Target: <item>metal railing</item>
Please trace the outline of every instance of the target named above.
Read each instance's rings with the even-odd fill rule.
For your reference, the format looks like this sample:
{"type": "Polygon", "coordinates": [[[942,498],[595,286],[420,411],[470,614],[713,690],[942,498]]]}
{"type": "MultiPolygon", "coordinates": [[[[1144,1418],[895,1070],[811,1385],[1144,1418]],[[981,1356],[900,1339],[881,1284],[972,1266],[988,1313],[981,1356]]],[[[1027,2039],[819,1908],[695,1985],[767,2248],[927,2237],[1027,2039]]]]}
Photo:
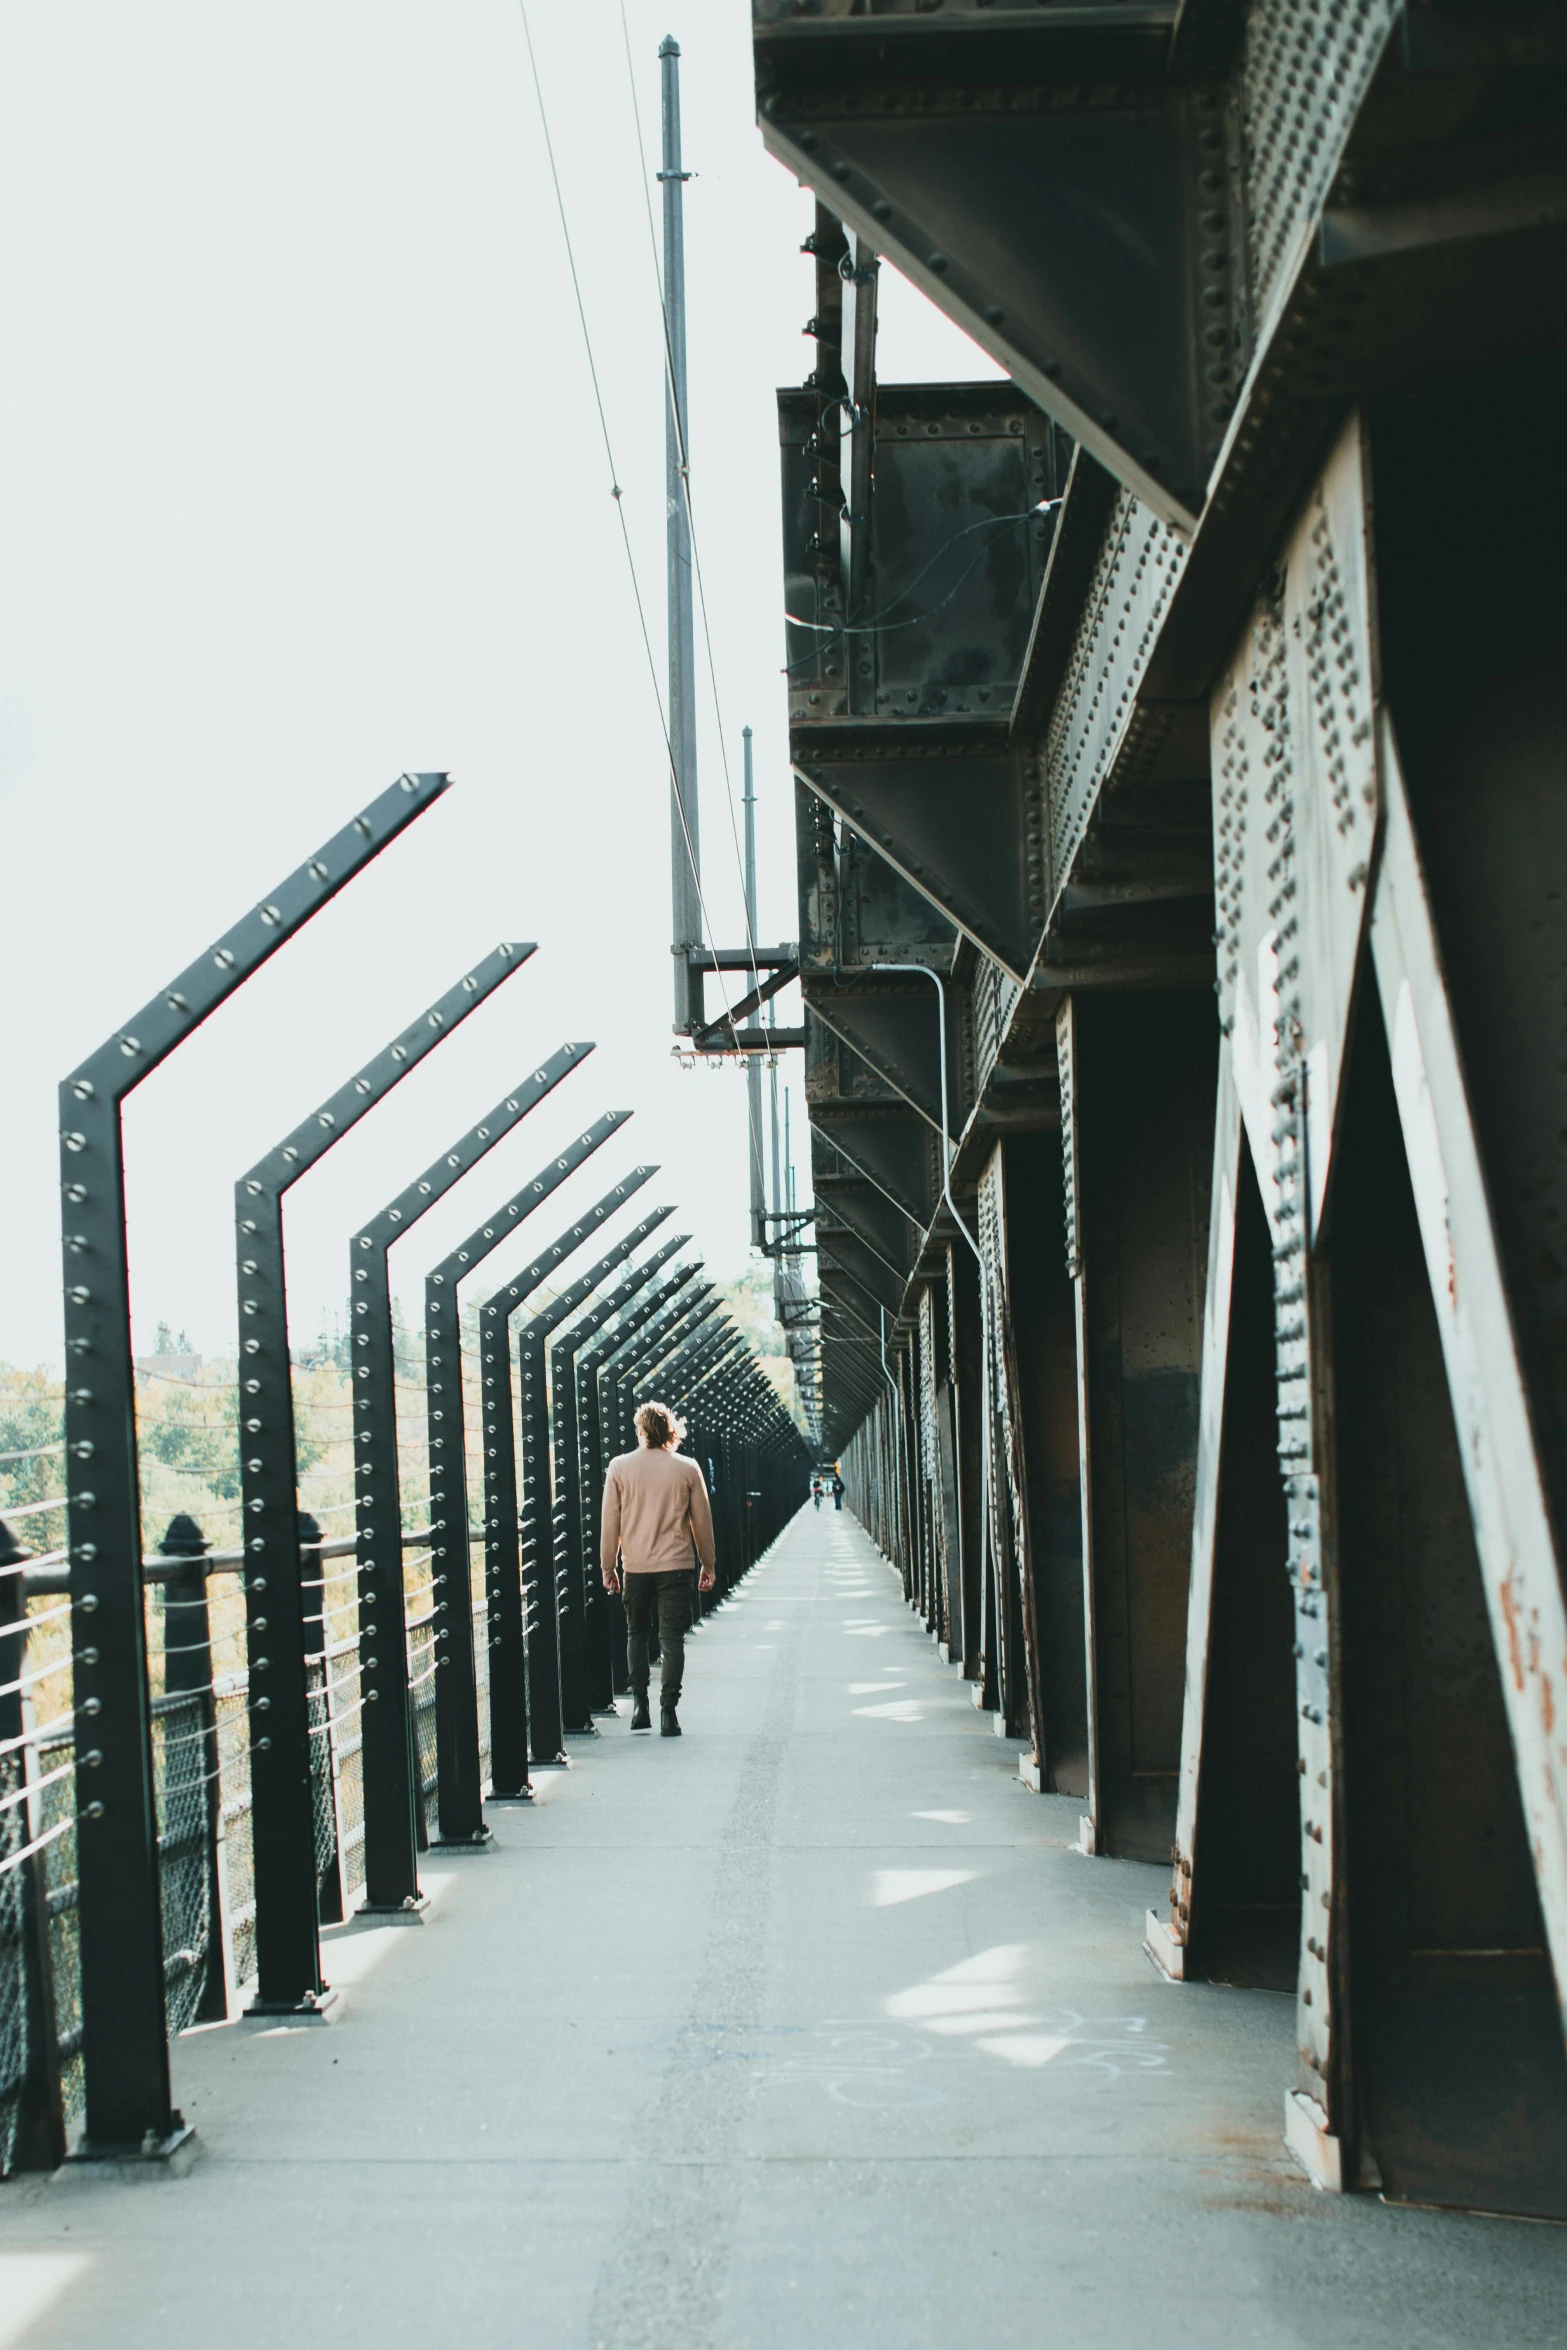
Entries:
{"type": "MultiPolygon", "coordinates": [[[[321,1970],[320,1927],[348,1916],[420,1908],[419,1853],[483,1848],[485,1800],[527,1797],[529,1697],[549,1760],[568,1729],[591,1729],[581,1698],[608,1646],[578,1470],[626,1440],[627,1383],[671,1321],[622,1312],[645,1292],[668,1248],[605,1287],[669,1211],[646,1217],[585,1272],[556,1271],[655,1171],[633,1169],[550,1246],[464,1332],[459,1283],[624,1122],[620,1112],[591,1123],[429,1277],[422,1380],[400,1375],[386,1251],[593,1049],[572,1043],[541,1063],[351,1239],[347,1381],[335,1469],[354,1499],[302,1506],[300,1484],[321,1458],[289,1343],[282,1208],[291,1184],[533,954],[515,941],[491,954],[245,1174],[235,1188],[239,1350],[217,1419],[188,1415],[198,1460],[146,1455],[239,1495],[222,1549],[181,1509],[149,1555],[139,1428],[187,1427],[185,1409],[143,1412],[131,1350],[120,1107],[125,1095],[447,785],[444,776],[405,776],[76,1070],[61,1090],[67,1371],[63,1439],[0,1458],[7,1485],[23,1460],[27,1490],[0,1508],[0,2175],[74,2155],[124,2164],[174,2158],[190,2134],[170,2101],[169,2036],[237,2013],[311,2016],[333,1998],[321,1970]],[[605,1323],[618,1376],[613,1394],[553,1376],[550,1346],[558,1323],[568,1351],[605,1323]],[[509,1314],[535,1291],[514,1389],[509,1314]],[[490,1388],[515,1393],[518,1413],[490,1411],[490,1388]],[[511,1471],[499,1504],[491,1467],[501,1448],[511,1471]]],[[[803,1460],[799,1440],[764,1380],[730,1348],[705,1354],[700,1442],[727,1537],[726,1583],[754,1558],[761,1524],[776,1532],[803,1460]]]]}

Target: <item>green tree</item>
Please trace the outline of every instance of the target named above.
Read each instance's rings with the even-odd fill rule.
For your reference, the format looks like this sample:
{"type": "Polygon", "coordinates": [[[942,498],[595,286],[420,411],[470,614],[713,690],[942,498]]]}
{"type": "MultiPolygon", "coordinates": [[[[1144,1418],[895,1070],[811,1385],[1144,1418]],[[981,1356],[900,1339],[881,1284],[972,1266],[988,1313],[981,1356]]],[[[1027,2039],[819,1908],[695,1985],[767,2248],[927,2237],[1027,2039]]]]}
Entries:
{"type": "MultiPolygon", "coordinates": [[[[63,1444],[63,1390],[42,1368],[28,1372],[0,1364],[0,1455],[21,1452],[37,1454],[37,1448],[63,1444]]],[[[0,1517],[6,1505],[52,1498],[63,1490],[64,1466],[58,1453],[0,1464],[0,1517]]],[[[37,1531],[55,1522],[49,1518],[24,1527],[31,1544],[37,1531]]]]}

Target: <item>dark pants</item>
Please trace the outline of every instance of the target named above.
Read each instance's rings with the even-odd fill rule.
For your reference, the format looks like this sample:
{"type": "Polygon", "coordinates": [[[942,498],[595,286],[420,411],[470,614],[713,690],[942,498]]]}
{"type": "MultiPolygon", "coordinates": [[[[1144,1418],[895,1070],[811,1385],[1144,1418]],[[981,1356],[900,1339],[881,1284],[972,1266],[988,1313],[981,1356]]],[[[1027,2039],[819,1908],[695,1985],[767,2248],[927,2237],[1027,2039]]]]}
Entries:
{"type": "Polygon", "coordinates": [[[841,1493],[834,1493],[834,1509],[841,1512],[843,1506],[841,1493]]]}
{"type": "Polygon", "coordinates": [[[661,1706],[670,1708],[678,1702],[682,1685],[686,1633],[692,1618],[692,1571],[683,1570],[623,1573],[622,1581],[627,1629],[628,1678],[633,1696],[645,1696],[649,1686],[649,1632],[656,1621],[661,1660],[661,1706]]]}

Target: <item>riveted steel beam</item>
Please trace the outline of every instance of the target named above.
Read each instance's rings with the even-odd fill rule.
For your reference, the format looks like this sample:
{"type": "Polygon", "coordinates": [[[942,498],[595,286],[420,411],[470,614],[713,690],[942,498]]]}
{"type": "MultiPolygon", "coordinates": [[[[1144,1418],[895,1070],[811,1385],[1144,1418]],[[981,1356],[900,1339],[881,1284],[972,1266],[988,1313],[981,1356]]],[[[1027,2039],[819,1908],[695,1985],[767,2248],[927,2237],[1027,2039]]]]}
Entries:
{"type": "Polygon", "coordinates": [[[1232,267],[1241,125],[1223,83],[1172,78],[1169,61],[1176,6],[1021,9],[952,5],[939,12],[878,9],[874,18],[797,18],[777,0],[754,0],[758,114],[765,143],[858,236],[887,257],[999,362],[1008,375],[1153,509],[1186,528],[1199,510],[1244,351],[1244,284],[1232,267]]]}

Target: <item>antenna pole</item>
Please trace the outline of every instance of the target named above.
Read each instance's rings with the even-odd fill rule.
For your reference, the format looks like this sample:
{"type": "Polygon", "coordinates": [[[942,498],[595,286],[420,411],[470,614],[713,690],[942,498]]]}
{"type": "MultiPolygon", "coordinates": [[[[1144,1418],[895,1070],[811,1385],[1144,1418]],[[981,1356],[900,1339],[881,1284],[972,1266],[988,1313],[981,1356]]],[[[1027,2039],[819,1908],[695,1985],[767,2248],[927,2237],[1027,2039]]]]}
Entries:
{"type": "MultiPolygon", "coordinates": [[[[760,1051],[752,1049],[746,1056],[746,1080],[749,1151],[751,1242],[753,1249],[768,1252],[763,1150],[760,1051]]],[[[757,935],[757,900],[753,734],[749,724],[743,730],[744,891],[748,938],[754,945],[757,935]]],[[[762,1022],[759,1008],[748,1017],[747,1029],[760,1030],[762,1022]]]]}
{"type": "Polygon", "coordinates": [[[703,1001],[702,971],[692,956],[703,944],[699,883],[700,871],[694,683],[695,677],[692,564],[687,493],[689,455],[683,219],[683,187],[688,176],[681,161],[679,46],[671,35],[660,46],[662,115],[663,285],[667,342],[665,371],[667,541],[668,700],[671,761],[672,902],[676,1032],[690,1033],[701,1022],[703,1001]]]}

